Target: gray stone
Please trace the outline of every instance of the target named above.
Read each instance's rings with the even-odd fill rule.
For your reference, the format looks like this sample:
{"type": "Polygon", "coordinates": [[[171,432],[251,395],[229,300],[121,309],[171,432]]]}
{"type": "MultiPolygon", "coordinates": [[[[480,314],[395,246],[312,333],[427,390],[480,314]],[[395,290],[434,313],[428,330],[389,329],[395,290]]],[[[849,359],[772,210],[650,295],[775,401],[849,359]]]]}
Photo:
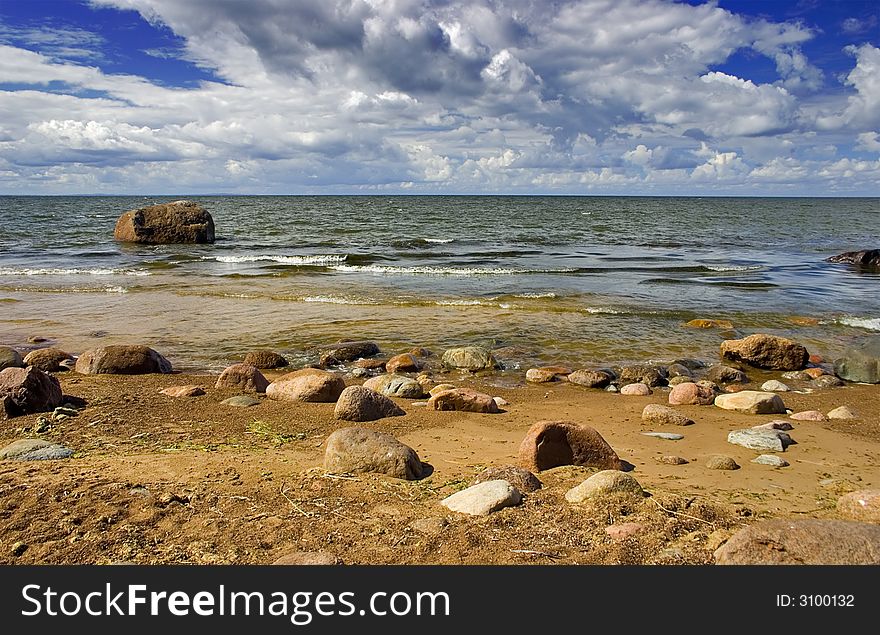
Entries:
{"type": "Polygon", "coordinates": [[[880,383],[880,336],[874,336],[853,347],[846,350],[843,356],[834,362],[834,371],[837,376],[847,381],[873,384],[880,383]]]}
{"type": "Polygon", "coordinates": [[[369,379],[363,384],[364,387],[375,391],[388,397],[396,397],[410,399],[422,399],[425,395],[424,387],[414,379],[405,376],[395,375],[381,375],[376,377],[369,379]]]}
{"type": "Polygon", "coordinates": [[[7,368],[18,368],[25,367],[21,356],[14,348],[4,346],[0,346],[0,370],[7,368]]]}
{"type": "Polygon", "coordinates": [[[452,511],[475,516],[485,516],[506,507],[518,505],[522,499],[522,495],[515,487],[505,480],[493,480],[483,482],[456,493],[442,500],[441,504],[452,511]]]}
{"type": "Polygon", "coordinates": [[[761,390],[767,392],[789,392],[790,388],[785,384],[777,380],[768,380],[761,385],[761,390]]]}
{"type": "Polygon", "coordinates": [[[676,377],[684,377],[691,378],[693,377],[693,373],[691,369],[684,365],[679,363],[674,363],[669,365],[666,369],[667,377],[671,378],[676,377]]]}
{"type": "Polygon", "coordinates": [[[260,400],[251,397],[246,395],[237,395],[224,400],[220,403],[227,405],[238,407],[251,407],[261,404],[260,400]]]}
{"type": "Polygon", "coordinates": [[[589,499],[610,495],[620,495],[640,499],[644,497],[644,492],[638,481],[633,477],[625,472],[614,470],[603,470],[591,476],[578,485],[566,492],[565,497],[568,502],[579,503],[589,499]]]}
{"type": "Polygon", "coordinates": [[[840,387],[845,385],[843,381],[837,377],[832,375],[823,375],[813,380],[812,384],[817,388],[823,389],[826,388],[833,388],[840,387]]]}
{"type": "Polygon", "coordinates": [[[761,429],[749,428],[747,429],[737,430],[731,431],[728,435],[727,440],[729,443],[739,445],[753,450],[762,451],[767,451],[782,452],[793,442],[790,436],[786,433],[782,431],[773,429],[761,429]]]}
{"type": "Polygon", "coordinates": [[[763,454],[750,461],[753,463],[767,465],[779,468],[786,467],[790,465],[787,461],[775,455],[763,454]]]}
{"type": "Polygon", "coordinates": [[[774,393],[755,391],[742,391],[740,392],[720,395],[715,398],[714,403],[719,408],[751,414],[786,414],[786,408],[781,398],[774,393]]]}
{"type": "Polygon", "coordinates": [[[629,384],[643,384],[650,388],[667,385],[666,371],[661,367],[643,364],[622,367],[618,375],[619,384],[622,387],[629,384]]]}
{"type": "Polygon", "coordinates": [[[334,412],[335,418],[343,420],[360,422],[377,420],[381,418],[406,415],[405,411],[387,397],[379,393],[362,386],[350,386],[342,392],[337,402],[334,412]]]}
{"type": "Polygon", "coordinates": [[[710,367],[707,371],[707,379],[718,384],[743,383],[748,383],[749,379],[743,371],[726,365],[717,364],[710,367]]]}
{"type": "Polygon", "coordinates": [[[641,435],[649,436],[666,440],[680,440],[684,438],[684,435],[675,433],[659,432],[642,432],[641,435]]]}
{"type": "Polygon", "coordinates": [[[454,348],[446,350],[442,357],[442,363],[445,367],[450,368],[470,371],[473,372],[496,369],[500,366],[493,356],[490,351],[484,348],[475,346],[465,346],[467,347],[454,348]]]}
{"type": "Polygon", "coordinates": [[[361,358],[367,358],[378,354],[380,350],[377,344],[371,341],[354,341],[350,342],[342,342],[325,349],[321,353],[319,363],[321,367],[334,366],[354,361],[361,358]]]}
{"type": "Polygon", "coordinates": [[[72,450],[63,446],[40,439],[20,439],[0,449],[0,459],[4,460],[21,461],[46,460],[55,460],[68,458],[74,454],[72,450]]]}

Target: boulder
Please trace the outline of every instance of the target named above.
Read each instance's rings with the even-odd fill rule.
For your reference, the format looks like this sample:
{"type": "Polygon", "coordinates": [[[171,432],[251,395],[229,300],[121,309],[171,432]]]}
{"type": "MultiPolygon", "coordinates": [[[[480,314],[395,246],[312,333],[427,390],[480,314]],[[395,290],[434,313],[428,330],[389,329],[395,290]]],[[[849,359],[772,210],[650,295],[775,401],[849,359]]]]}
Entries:
{"type": "Polygon", "coordinates": [[[464,370],[474,372],[499,368],[500,366],[489,350],[476,346],[465,346],[467,347],[454,348],[446,350],[441,359],[443,365],[448,368],[464,370]]]}
{"type": "Polygon", "coordinates": [[[542,482],[532,473],[524,468],[512,465],[506,465],[498,467],[488,467],[479,474],[471,481],[470,485],[475,485],[483,482],[495,480],[503,480],[508,482],[521,492],[532,492],[542,488],[542,482]]]}
{"type": "Polygon", "coordinates": [[[270,350],[260,350],[256,351],[252,351],[246,354],[243,363],[250,365],[258,369],[269,369],[282,368],[288,366],[288,360],[280,354],[270,350]]]}
{"type": "Polygon", "coordinates": [[[24,365],[21,355],[13,348],[5,346],[0,346],[0,370],[7,368],[19,368],[24,366],[24,365]]]}
{"type": "Polygon", "coordinates": [[[351,342],[342,342],[325,349],[321,352],[319,365],[323,368],[339,365],[354,361],[361,358],[367,358],[375,355],[380,352],[378,345],[374,342],[370,341],[353,341],[351,342]]]}
{"type": "Polygon", "coordinates": [[[403,354],[395,356],[386,361],[386,372],[393,374],[400,372],[417,372],[422,367],[415,356],[409,353],[405,353],[403,354]]]}
{"type": "Polygon", "coordinates": [[[10,417],[40,412],[50,411],[62,404],[63,397],[59,381],[53,376],[34,367],[24,368],[9,367],[0,371],[0,416],[6,416],[10,417]]]}
{"type": "Polygon", "coordinates": [[[858,267],[871,269],[880,267],[880,249],[872,249],[870,250],[865,250],[846,252],[825,259],[825,262],[854,265],[858,267]]]}
{"type": "Polygon", "coordinates": [[[774,519],[759,522],[740,530],[714,552],[715,563],[723,565],[765,565],[769,564],[792,565],[880,565],[880,525],[848,521],[813,519],[774,519]]]}
{"type": "Polygon", "coordinates": [[[425,395],[424,389],[420,383],[412,378],[398,375],[383,375],[369,379],[363,384],[365,388],[368,388],[388,397],[395,397],[411,399],[422,399],[425,395]]]}
{"type": "Polygon", "coordinates": [[[624,472],[616,470],[603,470],[591,476],[578,485],[566,492],[565,499],[570,502],[577,503],[590,499],[611,495],[625,496],[639,500],[645,496],[644,492],[638,481],[630,475],[624,472]]]}
{"type": "Polygon", "coordinates": [[[200,386],[194,385],[184,385],[182,386],[174,386],[160,390],[160,393],[175,398],[203,396],[205,393],[204,389],[200,386]]]}
{"type": "Polygon", "coordinates": [[[874,337],[863,342],[857,347],[852,347],[846,350],[842,357],[834,361],[834,372],[839,378],[853,382],[876,384],[880,382],[880,337],[874,337]]]}
{"type": "Polygon", "coordinates": [[[691,425],[695,423],[692,419],[670,407],[658,404],[647,404],[643,410],[642,415],[642,420],[648,423],[660,425],[671,425],[682,426],[691,425]]]}
{"type": "Polygon", "coordinates": [[[706,379],[717,384],[744,383],[748,383],[749,379],[743,371],[726,365],[716,364],[707,369],[706,379]]]}
{"type": "Polygon", "coordinates": [[[620,394],[626,396],[648,396],[652,394],[652,390],[645,383],[633,383],[622,386],[619,390],[620,394]]]}
{"type": "Polygon", "coordinates": [[[324,469],[332,473],[363,472],[384,474],[398,479],[413,480],[421,478],[424,473],[422,464],[415,450],[387,434],[362,428],[343,428],[332,433],[327,440],[324,462],[324,469]]]}
{"type": "Polygon", "coordinates": [[[740,340],[727,340],[721,343],[720,349],[721,357],[727,360],[745,363],[755,367],[773,370],[801,370],[808,364],[809,354],[806,348],[795,341],[785,338],[764,334],[754,334],[740,340]]]}
{"type": "Polygon", "coordinates": [[[750,414],[786,414],[786,408],[783,401],[777,394],[765,392],[748,390],[735,393],[719,395],[715,398],[714,405],[720,408],[750,414]]]}
{"type": "MultiPolygon", "coordinates": [[[[57,348],[45,348],[32,351],[25,356],[23,361],[26,366],[32,366],[46,372],[59,372],[68,370],[67,366],[61,364],[64,362],[72,362],[76,360],[71,355],[57,348]]],[[[1,367],[3,362],[0,362],[1,367]]]]}
{"type": "Polygon", "coordinates": [[[212,218],[205,208],[192,201],[183,200],[126,211],[120,216],[115,226],[114,237],[117,241],[148,244],[213,243],[215,239],[215,226],[212,218]]]}
{"type": "Polygon", "coordinates": [[[43,460],[55,460],[68,458],[74,454],[72,450],[63,446],[40,439],[22,439],[13,442],[6,446],[0,449],[0,460],[22,461],[43,460]]]}
{"type": "Polygon", "coordinates": [[[667,385],[666,371],[660,367],[649,365],[640,364],[627,366],[621,368],[618,374],[618,381],[621,386],[629,384],[640,383],[644,384],[650,388],[667,385]]]}
{"type": "Polygon", "coordinates": [[[706,466],[708,469],[721,470],[735,470],[740,469],[740,467],[733,458],[725,455],[711,455],[707,461],[706,466]]]}
{"type": "Polygon", "coordinates": [[[727,439],[728,443],[739,445],[754,450],[763,452],[765,451],[782,452],[793,442],[790,436],[785,432],[775,429],[765,429],[749,428],[729,432],[727,439]]]}
{"type": "Polygon", "coordinates": [[[76,372],[83,374],[122,374],[129,375],[159,373],[172,373],[172,364],[156,351],[146,346],[134,345],[112,345],[85,351],[77,360],[75,367],[76,372]]]}
{"type": "Polygon", "coordinates": [[[431,410],[444,411],[461,411],[492,414],[500,412],[497,404],[492,396],[469,389],[462,388],[443,391],[432,396],[427,403],[427,408],[431,410]]]}
{"type": "Polygon", "coordinates": [[[377,392],[361,386],[351,386],[342,391],[336,404],[334,415],[336,419],[359,422],[370,421],[393,416],[402,416],[406,414],[400,407],[387,397],[377,392]]]}
{"type": "Polygon", "coordinates": [[[256,367],[246,363],[231,365],[222,371],[216,382],[215,388],[219,389],[224,388],[233,388],[241,391],[263,393],[265,392],[270,383],[266,378],[256,367]]]}
{"type": "Polygon", "coordinates": [[[270,399],[282,401],[332,403],[336,402],[345,387],[345,381],[340,377],[328,372],[315,369],[303,369],[302,371],[298,371],[284,375],[267,386],[266,394],[270,399]]]}
{"type": "Polygon", "coordinates": [[[838,500],[836,506],[837,511],[846,518],[854,520],[876,523],[880,523],[880,490],[860,490],[843,495],[838,500]]]}
{"type": "Polygon", "coordinates": [[[506,507],[518,505],[522,499],[521,493],[511,484],[504,480],[491,480],[474,485],[456,493],[442,500],[440,504],[454,512],[477,516],[485,516],[506,507]]]}
{"type": "Polygon", "coordinates": [[[574,384],[591,388],[605,388],[614,378],[610,373],[600,370],[581,369],[575,371],[567,376],[568,381],[574,384]]]}
{"type": "Polygon", "coordinates": [[[710,405],[714,403],[715,395],[714,391],[707,387],[690,382],[686,382],[674,386],[668,397],[668,403],[671,405],[710,405]]]}
{"type": "Polygon", "coordinates": [[[574,465],[614,470],[621,470],[625,465],[616,453],[595,428],[565,421],[539,421],[530,428],[520,445],[519,454],[519,461],[522,466],[533,472],[538,472],[562,465],[574,465]]]}

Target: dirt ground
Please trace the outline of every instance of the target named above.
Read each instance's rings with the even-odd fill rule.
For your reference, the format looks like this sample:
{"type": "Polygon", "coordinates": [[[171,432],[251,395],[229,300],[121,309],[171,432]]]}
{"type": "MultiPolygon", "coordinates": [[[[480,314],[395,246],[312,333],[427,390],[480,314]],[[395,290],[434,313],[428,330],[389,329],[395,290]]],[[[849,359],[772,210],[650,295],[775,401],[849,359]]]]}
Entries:
{"type": "MultiPolygon", "coordinates": [[[[667,392],[658,389],[649,397],[624,396],[562,383],[532,385],[498,378],[435,377],[505,398],[509,403],[499,415],[433,411],[398,400],[408,414],[361,425],[334,420],[332,404],[291,404],[266,400],[249,409],[219,403],[238,392],[213,388],[215,377],[195,375],[89,376],[58,374],[65,393],[87,401],[79,415],[42,430],[36,414],[0,422],[0,446],[18,438],[38,436],[71,447],[76,453],[66,461],[0,462],[0,563],[266,564],[290,552],[326,552],[346,564],[644,564],[711,564],[713,551],[741,526],[768,517],[838,517],[834,504],[841,493],[880,486],[880,386],[859,385],[782,395],[788,409],[827,411],[845,404],[859,413],[857,421],[792,422],[795,442],[782,456],[792,465],[779,469],[750,462],[758,453],[726,442],[727,432],[785,416],[737,414],[709,406],[679,406],[697,424],[678,428],[650,428],[639,416],[647,403],[666,403],[667,392]],[[576,506],[565,501],[564,494],[596,470],[567,466],[539,473],[544,488],[525,497],[523,504],[480,518],[457,515],[440,506],[440,500],[466,486],[485,466],[515,464],[519,443],[532,423],[544,419],[573,421],[595,426],[622,458],[636,466],[632,474],[650,494],[639,503],[616,498],[576,506]],[[424,480],[408,482],[380,476],[327,474],[322,468],[323,442],[334,429],[360,425],[392,434],[413,448],[434,471],[424,480]],[[164,387],[188,384],[203,385],[207,394],[193,398],[172,398],[158,393],[164,387]],[[742,468],[734,471],[709,470],[704,464],[711,454],[731,455],[742,468]],[[627,539],[611,539],[605,528],[623,522],[638,522],[642,530],[627,539]],[[669,441],[639,434],[650,430],[682,433],[685,439],[669,441]],[[688,458],[687,465],[667,465],[656,460],[666,453],[688,458]]],[[[776,374],[753,373],[757,385],[776,374]]]]}

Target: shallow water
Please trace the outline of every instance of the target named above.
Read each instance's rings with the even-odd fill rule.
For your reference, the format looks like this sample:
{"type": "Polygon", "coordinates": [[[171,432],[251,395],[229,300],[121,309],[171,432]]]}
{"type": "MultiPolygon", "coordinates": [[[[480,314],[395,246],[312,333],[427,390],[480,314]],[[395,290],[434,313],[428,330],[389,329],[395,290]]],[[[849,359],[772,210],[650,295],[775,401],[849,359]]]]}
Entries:
{"type": "Polygon", "coordinates": [[[877,247],[880,199],[553,197],[196,197],[214,216],[219,240],[212,246],[131,246],[112,241],[115,219],[126,209],[173,200],[167,197],[0,197],[0,343],[21,346],[30,335],[47,336],[74,352],[100,344],[139,341],[155,346],[181,368],[218,369],[251,347],[272,347],[305,361],[314,347],[343,338],[373,338],[389,351],[418,344],[439,349],[464,342],[492,345],[512,368],[544,361],[575,365],[690,356],[714,358],[720,340],[760,330],[790,336],[831,357],[859,337],[880,330],[880,275],[822,262],[825,257],[847,250],[877,247]],[[734,331],[691,329],[682,324],[695,317],[731,320],[734,331]]]}

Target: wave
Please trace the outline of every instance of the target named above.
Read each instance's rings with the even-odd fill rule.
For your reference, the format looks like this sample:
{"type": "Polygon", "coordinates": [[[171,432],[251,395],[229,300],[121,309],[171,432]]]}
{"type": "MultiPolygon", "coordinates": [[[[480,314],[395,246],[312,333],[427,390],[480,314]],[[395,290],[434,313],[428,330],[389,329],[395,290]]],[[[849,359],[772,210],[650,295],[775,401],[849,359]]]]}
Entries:
{"type": "Polygon", "coordinates": [[[374,305],[379,304],[379,302],[371,300],[344,297],[340,296],[326,295],[320,295],[318,296],[305,296],[298,298],[294,298],[303,302],[310,303],[322,303],[348,305],[374,305]]]}
{"type": "Polygon", "coordinates": [[[454,242],[454,239],[448,239],[428,238],[423,238],[422,240],[427,243],[440,244],[446,244],[454,242]]]}
{"type": "Polygon", "coordinates": [[[541,293],[535,292],[527,292],[525,293],[513,294],[513,297],[527,299],[552,299],[558,297],[556,293],[550,292],[545,292],[541,293]]]}
{"type": "Polygon", "coordinates": [[[218,256],[204,257],[203,260],[213,260],[224,263],[274,262],[289,265],[324,265],[345,262],[348,258],[348,254],[340,255],[317,255],[295,256],[273,255],[241,256],[218,256]]]}
{"type": "Polygon", "coordinates": [[[127,276],[147,276],[152,275],[149,271],[139,270],[113,269],[104,268],[92,269],[70,268],[20,268],[0,267],[0,275],[13,276],[39,276],[44,275],[61,276],[66,275],[127,276]]]}
{"type": "Polygon", "coordinates": [[[405,267],[386,265],[336,265],[328,268],[345,273],[370,273],[396,275],[424,275],[447,276],[460,276],[464,277],[481,276],[520,275],[548,273],[570,273],[576,271],[572,268],[556,269],[545,269],[499,268],[448,267],[434,266],[423,266],[405,267]]]}
{"type": "Polygon", "coordinates": [[[868,318],[846,317],[842,317],[837,320],[838,323],[868,330],[876,331],[880,331],[880,318],[868,318]]]}
{"type": "MultiPolygon", "coordinates": [[[[107,293],[122,294],[129,293],[130,289],[120,286],[108,286],[104,287],[4,287],[0,287],[0,290],[15,292],[38,293],[56,293],[60,294],[67,293],[107,293]]],[[[11,299],[7,300],[0,300],[0,302],[5,301],[17,302],[18,300],[11,299]]]]}
{"type": "Polygon", "coordinates": [[[764,267],[760,265],[705,265],[705,269],[715,272],[730,272],[753,271],[757,271],[763,269],[764,267]]]}

